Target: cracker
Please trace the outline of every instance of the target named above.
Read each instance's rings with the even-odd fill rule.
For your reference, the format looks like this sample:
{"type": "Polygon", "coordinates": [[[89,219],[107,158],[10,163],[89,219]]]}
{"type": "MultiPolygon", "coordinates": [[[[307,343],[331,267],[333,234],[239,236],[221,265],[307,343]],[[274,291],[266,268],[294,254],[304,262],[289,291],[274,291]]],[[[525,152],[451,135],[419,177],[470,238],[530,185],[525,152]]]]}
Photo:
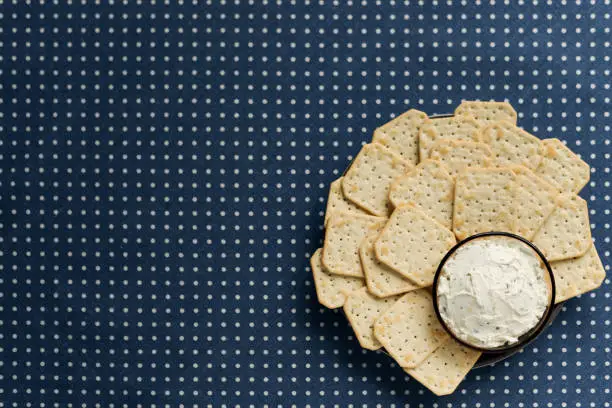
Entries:
{"type": "Polygon", "coordinates": [[[477,142],[461,140],[442,140],[435,143],[430,152],[430,158],[441,162],[449,171],[450,175],[454,178],[461,172],[468,168],[489,167],[493,165],[492,158],[493,154],[490,148],[486,144],[477,142]]]}
{"type": "Polygon", "coordinates": [[[431,293],[428,289],[420,289],[405,294],[374,323],[374,335],[401,367],[412,368],[417,366],[449,337],[438,320],[434,311],[431,293]]]}
{"type": "Polygon", "coordinates": [[[364,348],[371,350],[375,350],[381,348],[380,342],[374,337],[373,326],[376,320],[398,300],[399,296],[395,296],[384,298],[378,298],[369,293],[367,289],[364,288],[349,295],[344,305],[344,311],[350,324],[353,329],[360,344],[364,348]]]}
{"type": "Polygon", "coordinates": [[[376,296],[381,297],[386,297],[399,294],[418,289],[420,286],[414,283],[380,262],[376,257],[374,249],[374,243],[380,234],[380,231],[372,230],[363,240],[360,246],[360,255],[361,263],[364,273],[367,287],[369,291],[376,296]]]}
{"type": "Polygon", "coordinates": [[[504,120],[516,125],[517,121],[517,113],[509,103],[505,102],[483,101],[463,101],[455,110],[455,115],[468,115],[472,117],[482,124],[486,125],[500,120],[504,120]]]}
{"type": "Polygon", "coordinates": [[[588,210],[586,201],[575,195],[564,194],[558,197],[556,201],[556,206],[550,216],[537,232],[532,242],[539,248],[549,261],[554,261],[577,257],[586,253],[592,244],[591,234],[588,210]]]}
{"type": "Polygon", "coordinates": [[[479,141],[488,144],[492,151],[498,166],[521,165],[533,170],[537,168],[542,158],[543,146],[541,140],[511,123],[504,121],[499,121],[484,128],[480,134],[479,141]]]}
{"type": "Polygon", "coordinates": [[[411,109],[375,130],[372,141],[383,145],[400,156],[409,163],[415,165],[419,162],[418,135],[421,126],[428,117],[426,113],[413,109],[411,109]]]}
{"type": "Polygon", "coordinates": [[[321,263],[322,249],[318,248],[311,258],[310,263],[315,285],[318,300],[321,305],[331,309],[341,307],[344,305],[347,295],[352,292],[365,286],[363,279],[351,277],[347,277],[336,275],[329,273],[321,263]]]}
{"type": "Polygon", "coordinates": [[[582,160],[563,143],[558,139],[546,139],[542,141],[544,147],[542,160],[535,172],[545,180],[556,187],[561,192],[567,192],[578,193],[588,182],[590,178],[590,168],[588,164],[582,160]]]}
{"type": "Polygon", "coordinates": [[[384,229],[374,245],[376,256],[380,261],[410,280],[421,286],[428,286],[432,284],[435,272],[439,263],[448,250],[456,243],[454,235],[451,231],[429,217],[424,213],[411,204],[406,204],[395,209],[384,229]]]}
{"type": "Polygon", "coordinates": [[[373,214],[380,216],[387,216],[389,212],[389,203],[388,198],[389,186],[394,179],[410,170],[413,166],[408,162],[402,159],[380,144],[373,143],[364,145],[344,177],[342,185],[344,194],[349,200],[373,214]]]}
{"type": "Polygon", "coordinates": [[[324,225],[326,226],[333,212],[341,212],[359,215],[369,215],[366,211],[357,206],[344,197],[342,190],[342,182],[343,178],[342,177],[332,182],[330,186],[328,198],[325,215],[324,225]]]}
{"type": "Polygon", "coordinates": [[[451,228],[454,188],[454,180],[448,173],[447,169],[437,161],[429,160],[425,160],[417,165],[415,169],[405,175],[399,177],[391,184],[389,194],[389,200],[395,208],[405,204],[412,203],[435,220],[448,228],[451,228]]]}
{"type": "Polygon", "coordinates": [[[417,367],[404,370],[410,375],[438,396],[448,395],[454,392],[457,387],[474,365],[481,355],[481,352],[463,345],[451,338],[432,353],[420,364],[417,367]]]}
{"type": "Polygon", "coordinates": [[[555,280],[556,291],[555,304],[597,288],[601,285],[605,278],[606,274],[605,269],[598,254],[594,244],[592,244],[590,249],[583,256],[550,263],[555,280]]]}
{"type": "Polygon", "coordinates": [[[474,119],[468,116],[454,116],[450,117],[434,118],[429,119],[424,123],[419,132],[419,153],[420,161],[423,161],[429,157],[429,152],[432,146],[437,142],[441,140],[455,140],[459,139],[466,140],[478,141],[479,123],[474,119]]]}
{"type": "Polygon", "coordinates": [[[552,212],[555,207],[555,200],[558,194],[554,187],[540,178],[530,170],[523,166],[515,166],[511,168],[515,175],[515,187],[512,192],[511,211],[513,215],[511,231],[528,239],[532,239],[535,234],[552,212]]]}
{"type": "Polygon", "coordinates": [[[364,277],[359,258],[359,246],[362,240],[371,228],[380,228],[386,222],[385,218],[371,216],[355,215],[343,213],[336,213],[330,218],[325,237],[323,251],[322,262],[326,269],[331,273],[345,276],[364,277]]]}
{"type": "Polygon", "coordinates": [[[453,231],[459,240],[478,233],[490,231],[511,231],[513,226],[512,217],[512,193],[515,174],[508,168],[484,168],[482,169],[469,169],[457,176],[455,188],[455,201],[453,217],[453,231]]]}

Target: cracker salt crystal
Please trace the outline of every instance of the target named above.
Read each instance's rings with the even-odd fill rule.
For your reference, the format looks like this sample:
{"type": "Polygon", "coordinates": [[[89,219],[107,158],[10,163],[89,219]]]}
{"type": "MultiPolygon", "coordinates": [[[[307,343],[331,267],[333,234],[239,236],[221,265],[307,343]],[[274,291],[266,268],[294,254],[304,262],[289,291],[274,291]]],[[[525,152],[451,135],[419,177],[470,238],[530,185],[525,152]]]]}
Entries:
{"type": "Polygon", "coordinates": [[[536,169],[542,160],[543,146],[541,140],[513,124],[505,121],[498,121],[482,129],[478,141],[488,144],[492,151],[498,166],[522,165],[532,170],[536,169]]]}
{"type": "Polygon", "coordinates": [[[457,176],[455,187],[455,201],[453,217],[453,231],[459,240],[478,233],[492,231],[511,231],[513,227],[513,206],[514,172],[509,168],[484,168],[480,169],[468,169],[457,176]]]}
{"type": "Polygon", "coordinates": [[[455,115],[468,115],[472,117],[480,123],[485,125],[502,120],[509,122],[516,125],[517,121],[517,113],[511,105],[506,102],[484,101],[463,101],[455,110],[455,115]]]}
{"type": "Polygon", "coordinates": [[[475,364],[483,352],[469,348],[451,338],[432,353],[422,362],[416,368],[404,369],[407,373],[438,396],[448,395],[454,392],[458,386],[475,364]]]}
{"type": "Polygon", "coordinates": [[[417,164],[419,160],[418,141],[418,134],[422,125],[428,117],[426,113],[413,109],[411,109],[375,130],[373,137],[372,142],[381,144],[400,156],[405,160],[413,165],[417,164]]]}
{"type": "Polygon", "coordinates": [[[390,308],[375,321],[374,328],[374,334],[378,340],[401,367],[408,368],[415,368],[450,337],[439,322],[434,311],[431,292],[427,289],[420,289],[405,294],[390,308]]]}
{"type": "Polygon", "coordinates": [[[478,137],[480,125],[473,117],[461,115],[463,116],[456,116],[436,118],[430,118],[423,124],[419,132],[419,152],[420,162],[428,158],[430,150],[435,143],[441,140],[455,140],[459,139],[464,140],[478,141],[478,137]]]}
{"type": "Polygon", "coordinates": [[[432,218],[448,228],[451,228],[454,190],[454,179],[449,175],[448,171],[440,162],[432,160],[427,160],[418,164],[415,169],[404,175],[397,178],[391,185],[389,193],[389,199],[393,206],[396,207],[411,203],[415,205],[432,218]]]}
{"type": "Polygon", "coordinates": [[[326,208],[324,225],[326,226],[331,216],[334,212],[341,212],[359,215],[368,215],[368,213],[344,197],[342,190],[342,182],[343,178],[342,177],[332,182],[330,186],[327,204],[326,208]]]}
{"type": "Polygon", "coordinates": [[[362,278],[364,277],[359,257],[359,247],[362,240],[370,230],[380,228],[386,222],[386,218],[342,213],[335,213],[330,219],[326,231],[323,249],[322,263],[329,272],[337,275],[350,276],[362,278]]]}
{"type": "Polygon", "coordinates": [[[606,275],[605,269],[598,254],[594,244],[590,248],[583,256],[549,263],[554,275],[556,291],[555,303],[558,303],[592,290],[598,288],[604,280],[606,275]]]}
{"type": "Polygon", "coordinates": [[[352,277],[345,277],[329,273],[321,263],[322,249],[320,248],[315,251],[310,260],[310,264],[318,300],[320,304],[328,308],[332,309],[344,306],[347,295],[365,286],[363,279],[352,277]]]}
{"type": "Polygon", "coordinates": [[[543,139],[543,157],[541,163],[536,169],[536,173],[545,180],[556,187],[560,193],[567,192],[578,193],[588,182],[590,178],[590,168],[588,164],[582,160],[563,143],[558,139],[543,139]]]}
{"type": "Polygon", "coordinates": [[[365,288],[354,292],[348,296],[344,306],[344,312],[359,342],[362,347],[371,350],[375,350],[381,348],[381,344],[375,337],[373,331],[373,326],[378,317],[391,307],[397,300],[400,296],[393,296],[385,298],[379,298],[369,293],[367,289],[365,288]]]}
{"type": "Polygon", "coordinates": [[[443,140],[435,143],[431,150],[430,155],[431,159],[440,161],[449,171],[450,175],[454,178],[461,172],[468,168],[475,168],[488,167],[492,166],[493,162],[492,158],[493,154],[490,148],[486,144],[477,142],[461,140],[443,140]]]}
{"type": "Polygon", "coordinates": [[[435,273],[439,263],[448,250],[456,243],[455,237],[451,231],[432,219],[412,204],[406,204],[395,209],[374,246],[377,259],[411,281],[421,286],[428,286],[432,284],[435,273]]]}
{"type": "Polygon", "coordinates": [[[360,258],[365,277],[367,287],[369,292],[378,297],[387,297],[400,294],[418,289],[420,286],[383,264],[376,258],[374,247],[374,243],[380,234],[379,230],[372,230],[363,240],[360,247],[360,258]]]}
{"type": "Polygon", "coordinates": [[[389,187],[394,179],[412,169],[412,165],[377,142],[364,145],[344,177],[342,184],[344,196],[362,208],[377,216],[387,216],[390,211],[390,204],[388,200],[389,187]]]}
{"type": "Polygon", "coordinates": [[[578,196],[569,194],[565,194],[558,197],[556,201],[556,206],[551,214],[543,225],[536,233],[533,242],[542,252],[549,261],[554,261],[577,257],[581,256],[587,252],[592,244],[588,207],[586,201],[578,196]]]}

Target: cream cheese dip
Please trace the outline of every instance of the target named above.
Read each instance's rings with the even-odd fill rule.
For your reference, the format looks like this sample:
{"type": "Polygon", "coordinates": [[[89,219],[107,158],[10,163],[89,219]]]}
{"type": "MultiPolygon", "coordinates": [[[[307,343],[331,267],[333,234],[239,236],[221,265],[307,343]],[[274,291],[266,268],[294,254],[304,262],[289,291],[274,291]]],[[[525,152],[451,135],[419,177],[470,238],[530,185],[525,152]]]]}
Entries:
{"type": "Polygon", "coordinates": [[[446,261],[441,271],[437,286],[437,299],[440,316],[448,328],[458,338],[466,343],[482,348],[490,349],[518,342],[519,337],[534,328],[543,316],[551,300],[551,290],[546,269],[537,253],[525,243],[515,238],[504,236],[488,236],[474,239],[460,246],[446,261]]]}

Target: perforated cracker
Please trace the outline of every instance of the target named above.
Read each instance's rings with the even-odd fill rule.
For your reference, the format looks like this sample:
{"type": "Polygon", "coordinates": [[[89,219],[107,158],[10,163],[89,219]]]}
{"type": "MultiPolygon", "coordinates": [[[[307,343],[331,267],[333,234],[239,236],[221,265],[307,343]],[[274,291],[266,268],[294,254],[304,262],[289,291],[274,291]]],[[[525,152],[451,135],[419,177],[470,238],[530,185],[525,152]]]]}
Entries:
{"type": "Polygon", "coordinates": [[[364,288],[349,295],[344,305],[344,311],[351,326],[359,342],[362,347],[371,350],[379,349],[381,346],[380,342],[374,337],[373,326],[375,321],[398,300],[399,296],[395,296],[384,298],[378,298],[369,293],[367,289],[364,288]]]}
{"type": "Polygon", "coordinates": [[[420,289],[405,294],[374,323],[374,335],[401,367],[408,368],[416,367],[449,338],[436,316],[433,306],[431,294],[428,289],[420,289]]]}
{"type": "Polygon", "coordinates": [[[342,183],[344,196],[354,203],[375,215],[382,216],[387,216],[390,210],[390,205],[388,199],[389,187],[394,179],[410,170],[413,166],[408,162],[402,159],[380,144],[372,143],[364,146],[345,175],[342,183]]]}
{"type": "Polygon", "coordinates": [[[310,263],[316,290],[318,300],[320,304],[331,309],[341,307],[344,305],[346,298],[348,294],[365,286],[364,280],[359,278],[341,276],[329,273],[321,263],[322,249],[320,248],[315,251],[310,260],[310,263]]]}
{"type": "Polygon", "coordinates": [[[586,253],[592,244],[588,209],[586,201],[575,195],[564,194],[558,197],[556,201],[556,206],[552,213],[535,235],[533,242],[543,253],[549,261],[561,260],[580,256],[586,253]]]}
{"type": "Polygon", "coordinates": [[[478,141],[478,136],[480,124],[474,119],[468,116],[453,116],[451,117],[433,118],[429,119],[424,123],[419,132],[419,153],[420,161],[423,161],[429,157],[429,152],[432,146],[437,142],[441,140],[465,140],[478,141]]]}
{"type": "Polygon", "coordinates": [[[535,234],[544,223],[555,207],[555,201],[558,194],[554,187],[540,178],[530,170],[523,166],[515,166],[511,168],[515,175],[515,187],[512,191],[511,211],[513,224],[510,231],[531,240],[535,234]]]}
{"type": "Polygon", "coordinates": [[[380,262],[376,257],[374,249],[374,243],[380,234],[380,231],[372,230],[363,240],[360,247],[360,255],[361,263],[364,273],[367,287],[369,292],[379,297],[386,297],[404,293],[409,291],[418,289],[420,286],[414,283],[380,262]]]}
{"type": "Polygon", "coordinates": [[[498,166],[519,165],[523,165],[532,170],[537,168],[542,158],[543,147],[541,140],[511,123],[504,121],[499,121],[484,128],[480,134],[479,141],[488,144],[492,151],[498,166]]]}
{"type": "Polygon", "coordinates": [[[509,103],[505,102],[483,101],[463,101],[455,110],[455,115],[469,115],[484,125],[486,125],[497,121],[504,120],[516,125],[517,121],[517,113],[509,103]]]}
{"type": "Polygon", "coordinates": [[[323,250],[322,262],[326,269],[331,273],[345,276],[364,277],[359,258],[359,247],[362,240],[371,229],[380,228],[386,222],[385,218],[370,216],[356,215],[342,213],[331,216],[326,232],[323,250]]]}
{"type": "Polygon", "coordinates": [[[456,179],[455,190],[455,201],[453,217],[453,231],[460,240],[477,233],[491,231],[511,231],[514,225],[512,220],[513,214],[512,197],[514,174],[509,168],[485,168],[481,169],[469,169],[458,175],[456,179]]]}
{"type": "Polygon", "coordinates": [[[416,368],[404,369],[407,373],[438,396],[448,395],[454,392],[457,387],[474,365],[482,353],[476,350],[469,348],[450,338],[432,353],[420,364],[416,368]]]}
{"type": "Polygon", "coordinates": [[[418,134],[421,127],[424,122],[428,117],[426,113],[413,109],[411,109],[375,130],[372,141],[383,145],[413,165],[417,164],[419,160],[418,141],[418,134]]]}
{"type": "Polygon", "coordinates": [[[605,278],[606,274],[605,270],[594,244],[583,256],[560,261],[550,263],[554,275],[556,289],[555,304],[597,288],[601,285],[605,278]]]}
{"type": "Polygon", "coordinates": [[[326,226],[333,212],[341,212],[359,215],[368,215],[368,213],[344,197],[342,190],[342,182],[343,178],[340,178],[331,183],[328,198],[325,215],[324,225],[326,226]]]}
{"type": "Polygon", "coordinates": [[[451,231],[429,217],[424,213],[411,204],[406,204],[395,209],[374,246],[377,258],[383,263],[420,286],[428,286],[432,284],[434,275],[439,263],[448,250],[456,243],[454,235],[451,231]]]}
{"type": "Polygon", "coordinates": [[[415,169],[405,175],[398,177],[391,185],[389,193],[389,199],[394,207],[398,207],[402,205],[412,203],[435,220],[448,228],[451,228],[453,202],[454,182],[453,178],[449,175],[447,169],[437,161],[431,160],[425,160],[417,165],[415,169]]]}
{"type": "Polygon", "coordinates": [[[569,192],[578,193],[588,182],[590,178],[590,166],[582,160],[563,143],[558,139],[546,139],[542,141],[544,147],[542,160],[540,164],[536,169],[536,173],[545,180],[556,187],[561,192],[569,192]]]}
{"type": "Polygon", "coordinates": [[[489,167],[493,165],[493,154],[490,148],[486,144],[477,142],[460,140],[443,140],[435,143],[430,152],[430,158],[441,162],[449,171],[450,175],[454,178],[461,172],[468,168],[476,168],[489,167]]]}

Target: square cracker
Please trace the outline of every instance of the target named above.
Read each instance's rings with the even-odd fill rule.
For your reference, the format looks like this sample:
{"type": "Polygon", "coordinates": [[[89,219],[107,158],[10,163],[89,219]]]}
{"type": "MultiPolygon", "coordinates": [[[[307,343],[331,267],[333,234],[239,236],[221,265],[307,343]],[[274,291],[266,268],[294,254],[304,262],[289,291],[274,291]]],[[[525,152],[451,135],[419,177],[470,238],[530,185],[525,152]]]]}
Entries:
{"type": "Polygon", "coordinates": [[[544,147],[542,160],[535,172],[545,180],[556,187],[562,193],[568,192],[577,193],[587,184],[590,178],[590,168],[588,164],[582,160],[563,143],[558,139],[555,138],[551,139],[544,139],[542,142],[544,147]]]}
{"type": "Polygon", "coordinates": [[[477,142],[461,140],[442,140],[435,143],[430,152],[430,158],[441,162],[449,171],[450,175],[454,178],[462,171],[468,168],[474,168],[489,167],[493,165],[493,154],[490,148],[486,144],[477,142]]]}
{"type": "Polygon", "coordinates": [[[428,117],[426,113],[413,109],[411,109],[375,130],[372,141],[383,145],[413,165],[417,164],[419,160],[418,141],[418,134],[421,127],[424,122],[428,117]]]}
{"type": "Polygon", "coordinates": [[[435,220],[448,228],[451,228],[454,188],[454,179],[449,175],[448,171],[440,162],[432,160],[425,160],[417,165],[415,169],[408,173],[397,178],[391,185],[389,193],[389,199],[393,206],[397,207],[407,204],[412,203],[435,220]]]}
{"type": "Polygon", "coordinates": [[[439,263],[448,250],[454,246],[456,242],[455,237],[451,231],[429,217],[424,213],[411,204],[406,204],[395,209],[374,246],[377,258],[383,263],[420,286],[428,286],[432,284],[434,275],[439,263]]]}
{"type": "Polygon", "coordinates": [[[374,334],[378,340],[401,367],[410,368],[416,367],[450,337],[441,325],[436,316],[433,306],[432,297],[429,289],[420,289],[405,294],[374,323],[374,334]]]}
{"type": "Polygon", "coordinates": [[[511,229],[510,231],[531,240],[540,227],[541,227],[552,212],[555,207],[555,201],[558,195],[556,189],[551,185],[540,178],[530,170],[523,166],[515,166],[511,168],[515,175],[514,186],[512,193],[511,210],[512,218],[511,229]]]}
{"type": "Polygon", "coordinates": [[[541,140],[513,124],[505,121],[498,121],[482,129],[479,137],[479,141],[488,144],[492,151],[498,166],[519,165],[523,165],[532,170],[536,169],[540,163],[542,158],[543,146],[541,140]]]}
{"type": "Polygon", "coordinates": [[[352,292],[365,286],[363,279],[352,277],[347,277],[336,275],[329,273],[321,263],[322,249],[318,248],[310,259],[310,264],[313,275],[317,297],[320,304],[328,308],[332,309],[344,306],[347,295],[352,292]]]}
{"type": "Polygon", "coordinates": [[[454,392],[457,387],[474,365],[481,355],[481,352],[465,346],[451,338],[432,353],[420,364],[416,368],[404,369],[407,373],[438,396],[448,395],[454,392]]]}
{"type": "Polygon", "coordinates": [[[419,153],[420,161],[423,161],[429,157],[429,152],[432,146],[437,142],[441,140],[455,140],[459,139],[477,141],[480,125],[476,120],[468,116],[452,116],[452,117],[430,118],[422,126],[419,132],[419,153]]]}
{"type": "Polygon", "coordinates": [[[456,179],[455,192],[455,201],[453,219],[453,231],[459,240],[478,233],[490,231],[512,231],[513,225],[513,208],[512,201],[515,175],[510,168],[485,168],[481,169],[469,169],[458,175],[456,179]]]}
{"type": "Polygon", "coordinates": [[[381,343],[374,337],[373,327],[376,320],[398,300],[399,296],[395,296],[384,298],[378,298],[369,293],[367,289],[364,288],[349,295],[344,305],[344,311],[348,320],[356,335],[361,347],[371,350],[375,350],[382,347],[381,343]]]}
{"type": "Polygon", "coordinates": [[[606,274],[605,269],[598,254],[594,244],[592,244],[590,249],[583,256],[550,263],[555,280],[556,291],[555,304],[571,298],[597,288],[601,285],[605,278],[606,274]]]}
{"type": "Polygon", "coordinates": [[[369,291],[376,296],[381,297],[386,297],[404,293],[409,291],[418,289],[420,286],[414,283],[380,262],[376,257],[374,249],[374,243],[380,234],[380,231],[372,230],[362,241],[359,252],[362,266],[364,273],[367,287],[369,291]]]}
{"type": "Polygon", "coordinates": [[[516,125],[517,121],[517,113],[509,103],[505,102],[483,101],[463,101],[455,110],[455,115],[468,115],[472,117],[482,124],[486,125],[500,120],[504,120],[516,125]]]}
{"type": "Polygon", "coordinates": [[[591,246],[592,242],[588,209],[586,201],[575,195],[564,194],[558,197],[556,201],[556,206],[551,214],[543,225],[536,233],[533,242],[542,252],[549,261],[554,261],[577,257],[581,256],[587,252],[591,246]]]}
{"type": "Polygon", "coordinates": [[[322,263],[330,273],[346,276],[350,276],[363,278],[364,277],[359,258],[359,247],[362,240],[371,229],[377,229],[382,227],[386,221],[386,218],[358,215],[354,215],[343,213],[334,213],[328,224],[324,242],[323,250],[322,263]]]}
{"type": "Polygon", "coordinates": [[[502,168],[469,169],[461,174],[457,179],[456,183],[454,215],[454,232],[460,240],[477,233],[491,231],[500,231],[516,233],[528,239],[532,238],[544,223],[552,212],[555,206],[555,200],[558,194],[555,188],[541,179],[529,169],[523,166],[511,166],[502,168]]]}
{"type": "Polygon", "coordinates": [[[389,186],[394,179],[410,170],[413,166],[380,144],[373,143],[364,145],[344,177],[342,185],[344,194],[349,200],[373,214],[380,216],[387,216],[389,212],[389,203],[388,198],[389,186]]]}
{"type": "Polygon", "coordinates": [[[331,216],[334,212],[341,212],[359,215],[369,215],[366,211],[357,206],[344,197],[342,190],[342,182],[343,178],[342,177],[332,182],[330,186],[325,215],[324,225],[326,226],[331,216]]]}

